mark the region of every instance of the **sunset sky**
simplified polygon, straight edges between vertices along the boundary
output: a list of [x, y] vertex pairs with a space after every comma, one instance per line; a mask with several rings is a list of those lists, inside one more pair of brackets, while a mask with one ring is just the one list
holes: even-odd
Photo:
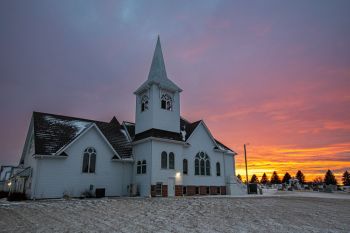
[[184, 90], [181, 96], [181, 115], [191, 121], [203, 119], [217, 139], [238, 152], [236, 168], [238, 173], [244, 175], [243, 143], [250, 143], [247, 147], [250, 176], [254, 173], [260, 178], [265, 171], [269, 176], [275, 169], [281, 177], [287, 170], [293, 177], [299, 168], [309, 181], [316, 176], [323, 176], [328, 168], [334, 171], [339, 181], [341, 173], [350, 168], [350, 1], [306, 1], [302, 0], [286, 1], [202, 1], [37, 1], [4, 0], [0, 2], [0, 149], [0, 164], [18, 164], [31, 117], [32, 111], [38, 111], [108, 121], [115, 115], [119, 121], [134, 121], [135, 99], [133, 92], [146, 80], [158, 34], [160, 35], [168, 76]]

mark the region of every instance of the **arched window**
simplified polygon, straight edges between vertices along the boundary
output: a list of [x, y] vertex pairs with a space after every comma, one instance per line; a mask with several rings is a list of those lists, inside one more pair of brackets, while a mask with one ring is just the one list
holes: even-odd
[[84, 150], [83, 160], [83, 164], [82, 171], [84, 173], [95, 173], [96, 157], [96, 151], [94, 148], [90, 147], [89, 147]]
[[169, 94], [163, 94], [161, 97], [161, 108], [167, 110], [171, 111], [172, 109], [172, 99]]
[[221, 176], [221, 173], [220, 164], [218, 161], [216, 164], [216, 172], [217, 176]]
[[163, 169], [167, 169], [167, 154], [164, 150], [161, 155], [161, 168]]
[[208, 176], [210, 176], [211, 172], [210, 171], [210, 161], [208, 160], [206, 160], [206, 166], [205, 164], [206, 174]]
[[210, 176], [210, 162], [209, 158], [207, 154], [203, 152], [198, 152], [196, 156], [195, 157], [195, 175], [201, 175]]
[[199, 160], [197, 157], [195, 160], [195, 175], [199, 175]]
[[146, 160], [143, 160], [142, 163], [142, 167], [141, 172], [142, 174], [146, 174], [146, 167], [147, 163], [146, 165]]
[[200, 175], [205, 175], [205, 162], [202, 158], [200, 161]]
[[169, 169], [175, 169], [175, 156], [173, 152], [170, 152], [169, 155]]
[[141, 110], [142, 112], [148, 109], [149, 101], [149, 99], [147, 95], [143, 95], [145, 96], [142, 96], [141, 101]]
[[137, 174], [141, 174], [141, 161], [138, 161], [137, 164]]
[[187, 159], [184, 159], [183, 162], [183, 174], [186, 174], [187, 176], [188, 172], [188, 163]]

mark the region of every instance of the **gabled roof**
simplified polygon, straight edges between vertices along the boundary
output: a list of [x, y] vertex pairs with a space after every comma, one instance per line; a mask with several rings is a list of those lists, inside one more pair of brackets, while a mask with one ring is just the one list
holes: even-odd
[[55, 155], [57, 151], [69, 144], [85, 130], [95, 124], [109, 143], [122, 159], [131, 157], [132, 149], [131, 145], [123, 131], [118, 121], [114, 116], [110, 123], [85, 119], [38, 112], [33, 112], [34, 123], [35, 149], [35, 154], [42, 155]]
[[[168, 139], [178, 141], [183, 141], [181, 133], [172, 132], [163, 130], [155, 129], [150, 129], [135, 135], [135, 124], [130, 122], [123, 122], [124, 127], [127, 128], [129, 135], [133, 142], [137, 141], [150, 137], [152, 137], [164, 139]], [[203, 121], [201, 120], [193, 122], [189, 122], [189, 121], [182, 117], [180, 117], [180, 130], [185, 130], [186, 134], [185, 139], [186, 142], [193, 133], [194, 131], [198, 126], [201, 122], [202, 122], [205, 128], [206, 127], [207, 128]], [[212, 137], [211, 133], [208, 129], [208, 132], [213, 139], [214, 140], [214, 144], [216, 145], [214, 149], [219, 149], [217, 150], [225, 151], [230, 153], [237, 154], [233, 150], [223, 144], [219, 141]]]
[[175, 83], [168, 79], [165, 66], [160, 40], [159, 35], [157, 41], [157, 42], [154, 53], [148, 77], [148, 79], [133, 93], [138, 94], [149, 88], [152, 84], [157, 84], [161, 88], [166, 89], [172, 91], [177, 91], [181, 92], [183, 90], [182, 89], [178, 87]]
[[235, 152], [229, 148], [219, 141], [215, 139], [216, 144], [217, 142], [218, 148], [214, 148], [217, 149], [224, 150], [228, 150], [234, 152], [235, 153], [237, 152]]
[[188, 139], [193, 132], [196, 127], [198, 126], [201, 121], [202, 120], [197, 121], [192, 123], [181, 117], [180, 120], [180, 126], [181, 130], [185, 130], [186, 134], [186, 140]]

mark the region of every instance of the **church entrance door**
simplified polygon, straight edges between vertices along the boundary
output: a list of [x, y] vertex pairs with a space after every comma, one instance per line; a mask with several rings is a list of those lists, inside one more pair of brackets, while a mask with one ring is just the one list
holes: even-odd
[[168, 196], [170, 197], [174, 197], [175, 195], [175, 178], [171, 177], [172, 178], [168, 178]]

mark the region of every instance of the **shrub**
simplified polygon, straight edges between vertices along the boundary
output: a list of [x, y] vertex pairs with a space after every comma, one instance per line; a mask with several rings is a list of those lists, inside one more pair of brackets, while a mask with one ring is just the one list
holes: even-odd
[[90, 198], [94, 197], [93, 193], [91, 191], [87, 190], [83, 192], [82, 192], [80, 196], [80, 198]]

